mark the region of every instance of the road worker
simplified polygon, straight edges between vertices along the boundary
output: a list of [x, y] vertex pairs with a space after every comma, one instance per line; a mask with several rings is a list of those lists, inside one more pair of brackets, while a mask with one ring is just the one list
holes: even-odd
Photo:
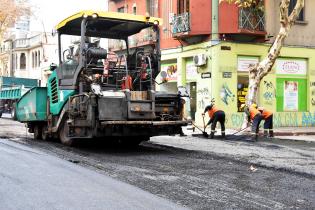
[[210, 138], [213, 139], [214, 137], [215, 130], [217, 122], [219, 121], [221, 126], [221, 135], [224, 139], [225, 137], [225, 112], [219, 109], [212, 103], [211, 104], [207, 106], [202, 114], [204, 116], [207, 111], [210, 119], [208, 123], [207, 122], [207, 126], [211, 124], [212, 122], [211, 129]]
[[251, 128], [252, 140], [258, 141], [259, 132], [259, 128], [261, 121], [263, 118], [260, 111], [257, 109], [257, 105], [255, 104], [253, 104], [248, 107], [247, 105], [242, 105], [241, 107], [245, 108], [244, 109], [245, 114], [248, 116], [248, 122], [251, 122], [252, 124]]
[[273, 114], [272, 112], [268, 110], [263, 107], [258, 107], [259, 112], [260, 111], [262, 116], [264, 120], [264, 137], [268, 137], [270, 138], [274, 137], [273, 130]]

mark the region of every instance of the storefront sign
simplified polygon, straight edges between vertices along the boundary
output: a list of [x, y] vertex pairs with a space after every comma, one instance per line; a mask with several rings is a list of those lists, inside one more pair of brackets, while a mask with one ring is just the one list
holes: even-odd
[[222, 74], [223, 78], [232, 78], [232, 72], [223, 72]]
[[197, 68], [192, 61], [188, 62], [186, 64], [186, 79], [189, 80], [196, 80], [198, 75]]
[[238, 71], [248, 71], [248, 70], [250, 66], [250, 65], [254, 65], [258, 63], [259, 61], [259, 57], [249, 56], [239, 56], [238, 59]]
[[279, 74], [287, 74], [302, 75], [306, 75], [307, 69], [307, 64], [306, 60], [301, 60], [303, 59], [298, 60], [290, 59], [277, 59], [276, 64], [276, 73]]
[[167, 81], [177, 81], [177, 64], [162, 64], [162, 71], [166, 72], [167, 75], [166, 76]]
[[202, 73], [201, 76], [202, 79], [211, 78], [211, 72], [205, 72], [207, 73]]
[[298, 111], [298, 82], [296, 81], [285, 81], [284, 84], [284, 111]]

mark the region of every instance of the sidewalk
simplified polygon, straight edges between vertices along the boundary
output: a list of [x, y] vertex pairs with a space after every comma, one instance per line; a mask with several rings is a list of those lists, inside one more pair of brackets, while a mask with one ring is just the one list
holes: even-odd
[[[315, 127], [277, 127], [279, 128], [274, 128], [274, 134], [275, 138], [281, 139], [292, 140], [297, 140], [315, 142]], [[201, 134], [203, 133], [198, 129], [196, 127], [194, 132], [193, 130], [193, 126], [189, 125], [185, 127], [183, 127], [183, 130], [186, 135]], [[230, 135], [235, 133], [239, 130], [233, 129], [226, 129], [226, 135]], [[236, 134], [237, 135], [248, 133], [250, 132], [250, 128], [249, 128], [244, 131]], [[216, 135], [220, 135], [221, 133], [220, 129], [216, 129], [217, 131]], [[209, 135], [210, 131], [210, 128], [207, 128], [206, 131]], [[260, 129], [260, 132], [262, 136], [263, 129]], [[200, 127], [200, 129], [204, 129], [202, 128]]]

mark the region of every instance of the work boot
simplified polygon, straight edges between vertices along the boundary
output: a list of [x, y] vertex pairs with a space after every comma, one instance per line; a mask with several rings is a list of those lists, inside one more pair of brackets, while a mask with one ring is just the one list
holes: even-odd
[[273, 130], [269, 130], [269, 136], [267, 137], [272, 138], [274, 137], [274, 133]]
[[212, 130], [210, 134], [210, 139], [213, 139], [214, 137], [214, 132]]
[[225, 135], [225, 131], [223, 131], [222, 130], [221, 135], [224, 140], [226, 136]]
[[268, 130], [264, 130], [263, 137], [266, 138], [268, 137]]
[[251, 139], [251, 141], [258, 141], [258, 134], [252, 134]]

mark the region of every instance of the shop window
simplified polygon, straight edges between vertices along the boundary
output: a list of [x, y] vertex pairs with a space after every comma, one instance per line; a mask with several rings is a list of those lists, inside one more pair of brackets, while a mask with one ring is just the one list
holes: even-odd
[[190, 85], [190, 113], [192, 120], [195, 120], [196, 106], [197, 91], [196, 90], [196, 82], [191, 82]]
[[[290, 0], [289, 10], [289, 14], [291, 14], [296, 4], [297, 0]], [[297, 21], [304, 21], [305, 19], [304, 14], [304, 10], [305, 6], [304, 9], [303, 7], [297, 19]]]
[[249, 81], [248, 76], [238, 76], [237, 89], [237, 104], [238, 112], [240, 112], [244, 111], [240, 109], [241, 105], [245, 103], [245, 98], [247, 94], [248, 90]]
[[307, 111], [307, 81], [306, 79], [284, 78], [278, 78], [277, 81], [277, 99], [276, 97], [277, 105], [277, 110], [278, 112], [289, 111], [294, 112], [298, 111], [299, 112], [303, 112]]

